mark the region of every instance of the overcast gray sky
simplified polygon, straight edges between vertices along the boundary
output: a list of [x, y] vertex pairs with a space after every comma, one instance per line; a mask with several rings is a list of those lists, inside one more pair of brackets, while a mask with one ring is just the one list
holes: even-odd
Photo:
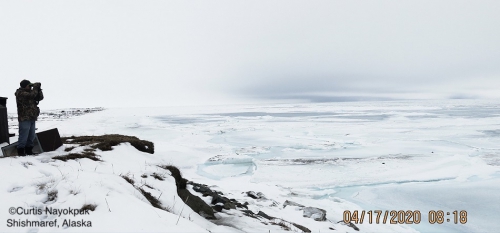
[[0, 0], [0, 96], [9, 97], [9, 111], [15, 111], [15, 98], [13, 94], [22, 79], [41, 82], [46, 99], [39, 105], [43, 108], [187, 105], [200, 104], [243, 103], [265, 100], [298, 99], [315, 101], [357, 99], [418, 98], [500, 98], [500, 1], [296, 1], [292, 0], [240, 1], [100, 1], [40, 1]]

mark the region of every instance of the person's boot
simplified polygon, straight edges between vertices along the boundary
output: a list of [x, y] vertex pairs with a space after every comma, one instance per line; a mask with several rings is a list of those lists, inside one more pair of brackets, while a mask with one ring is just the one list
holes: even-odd
[[26, 156], [25, 152], [25, 148], [17, 148], [17, 152], [18, 156]]
[[32, 152], [33, 148], [34, 147], [25, 147], [25, 154], [28, 155], [34, 155], [33, 150]]

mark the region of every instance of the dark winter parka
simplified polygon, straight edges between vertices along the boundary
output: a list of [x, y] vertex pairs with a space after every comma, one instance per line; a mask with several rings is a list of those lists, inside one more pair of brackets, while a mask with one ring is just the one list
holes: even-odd
[[28, 90], [24, 88], [18, 88], [15, 93], [17, 105], [18, 118], [18, 122], [30, 120], [36, 121], [38, 116], [39, 116], [40, 110], [37, 105], [40, 100], [43, 100], [43, 92], [38, 88], [33, 88], [33, 90]]

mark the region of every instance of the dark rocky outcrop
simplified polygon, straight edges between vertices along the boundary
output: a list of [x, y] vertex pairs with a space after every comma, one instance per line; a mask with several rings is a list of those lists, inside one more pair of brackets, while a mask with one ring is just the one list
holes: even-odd
[[182, 175], [180, 171], [177, 167], [170, 165], [161, 165], [157, 167], [159, 167], [170, 171], [176, 182], [177, 192], [179, 196], [183, 201], [187, 205], [195, 212], [208, 219], [216, 219], [213, 209], [204, 201], [199, 197], [190, 193], [186, 188], [188, 182]]
[[224, 209], [228, 210], [231, 209], [236, 209], [236, 205], [232, 202], [226, 202], [224, 205]]
[[311, 230], [301, 225], [294, 223], [292, 223], [292, 225], [304, 232], [308, 233], [312, 231]]
[[241, 208], [249, 209], [248, 208], [248, 204], [250, 203], [246, 202], [242, 204], [238, 202], [236, 202], [236, 207]]
[[213, 209], [218, 212], [222, 212], [222, 209], [225, 207], [222, 205], [216, 205], [212, 206]]
[[186, 189], [177, 189], [178, 196], [182, 198], [182, 199], [192, 210], [208, 219], [217, 219], [214, 215], [213, 209], [207, 204], [199, 197], [192, 194]]
[[[304, 226], [278, 218], [269, 215], [262, 211], [255, 213], [248, 209], [249, 202], [242, 203], [243, 204], [234, 199], [229, 199], [221, 192], [213, 190], [206, 185], [188, 181], [187, 184], [192, 185], [194, 191], [201, 193], [204, 196], [211, 196], [212, 198], [210, 203], [213, 210], [219, 212], [230, 209], [236, 209], [242, 212], [245, 216], [260, 220], [264, 224], [280, 225], [284, 224], [288, 227], [292, 226], [295, 227], [294, 231], [311, 232], [311, 230]], [[284, 207], [289, 206], [296, 206], [307, 210], [308, 217], [320, 219], [316, 221], [325, 221], [326, 217], [326, 211], [315, 207], [306, 207], [302, 205], [288, 200], [284, 202]], [[246, 192], [246, 195], [254, 199], [261, 200], [268, 200], [263, 193], [259, 192], [250, 191]]]
[[219, 193], [213, 192], [212, 193], [212, 199], [211, 204], [214, 205], [220, 203], [223, 205], [227, 203], [228, 201], [229, 203], [229, 199], [218, 194]]
[[248, 203], [246, 202], [243, 204], [234, 199], [230, 199], [224, 196], [222, 192], [212, 190], [206, 185], [193, 182], [190, 181], [187, 183], [193, 186], [193, 190], [200, 193], [204, 196], [211, 196], [212, 198], [211, 204], [213, 209], [219, 212], [223, 209], [227, 210], [232, 209], [243, 208], [248, 209]]
[[261, 211], [260, 210], [257, 214], [257, 215], [262, 217], [268, 220], [271, 220], [276, 218], [272, 217]]
[[246, 194], [250, 197], [254, 199], [263, 199], [265, 200], [266, 198], [264, 194], [260, 192], [248, 191]]
[[[304, 232], [308, 233], [312, 231], [306, 227], [303, 226], [292, 222], [287, 221], [282, 219], [267, 215], [267, 214], [261, 211], [260, 211], [256, 214], [249, 210], [241, 210], [246, 216], [251, 217], [257, 219], [259, 219], [263, 218], [269, 221], [275, 221], [275, 222], [270, 222], [271, 224], [276, 225], [288, 224], [292, 225], [303, 232]], [[278, 224], [275, 223], [277, 220]]]
[[257, 219], [259, 218], [257, 217], [256, 217], [254, 213], [250, 210], [241, 210], [244, 214], [245, 215], [249, 217], [251, 217]]
[[173, 176], [176, 182], [176, 185], [178, 189], [184, 189], [186, 188], [187, 180], [183, 178], [181, 173], [179, 169], [177, 167], [170, 165], [159, 165], [158, 167], [162, 168], [171, 172], [172, 178]]
[[352, 223], [350, 223], [347, 225], [357, 231], [359, 231], [359, 228], [355, 225]]

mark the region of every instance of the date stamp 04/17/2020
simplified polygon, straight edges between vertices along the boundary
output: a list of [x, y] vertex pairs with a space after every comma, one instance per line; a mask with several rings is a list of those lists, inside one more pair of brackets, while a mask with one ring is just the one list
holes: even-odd
[[[352, 211], [346, 209], [343, 213], [343, 221], [346, 223], [352, 223], [361, 224], [365, 223], [374, 224], [420, 224], [422, 221], [422, 213], [418, 210], [374, 210], [356, 210]], [[445, 223], [458, 224], [467, 224], [467, 211], [463, 210], [444, 211], [442, 210], [430, 210], [427, 214], [428, 224], [441, 224]]]

